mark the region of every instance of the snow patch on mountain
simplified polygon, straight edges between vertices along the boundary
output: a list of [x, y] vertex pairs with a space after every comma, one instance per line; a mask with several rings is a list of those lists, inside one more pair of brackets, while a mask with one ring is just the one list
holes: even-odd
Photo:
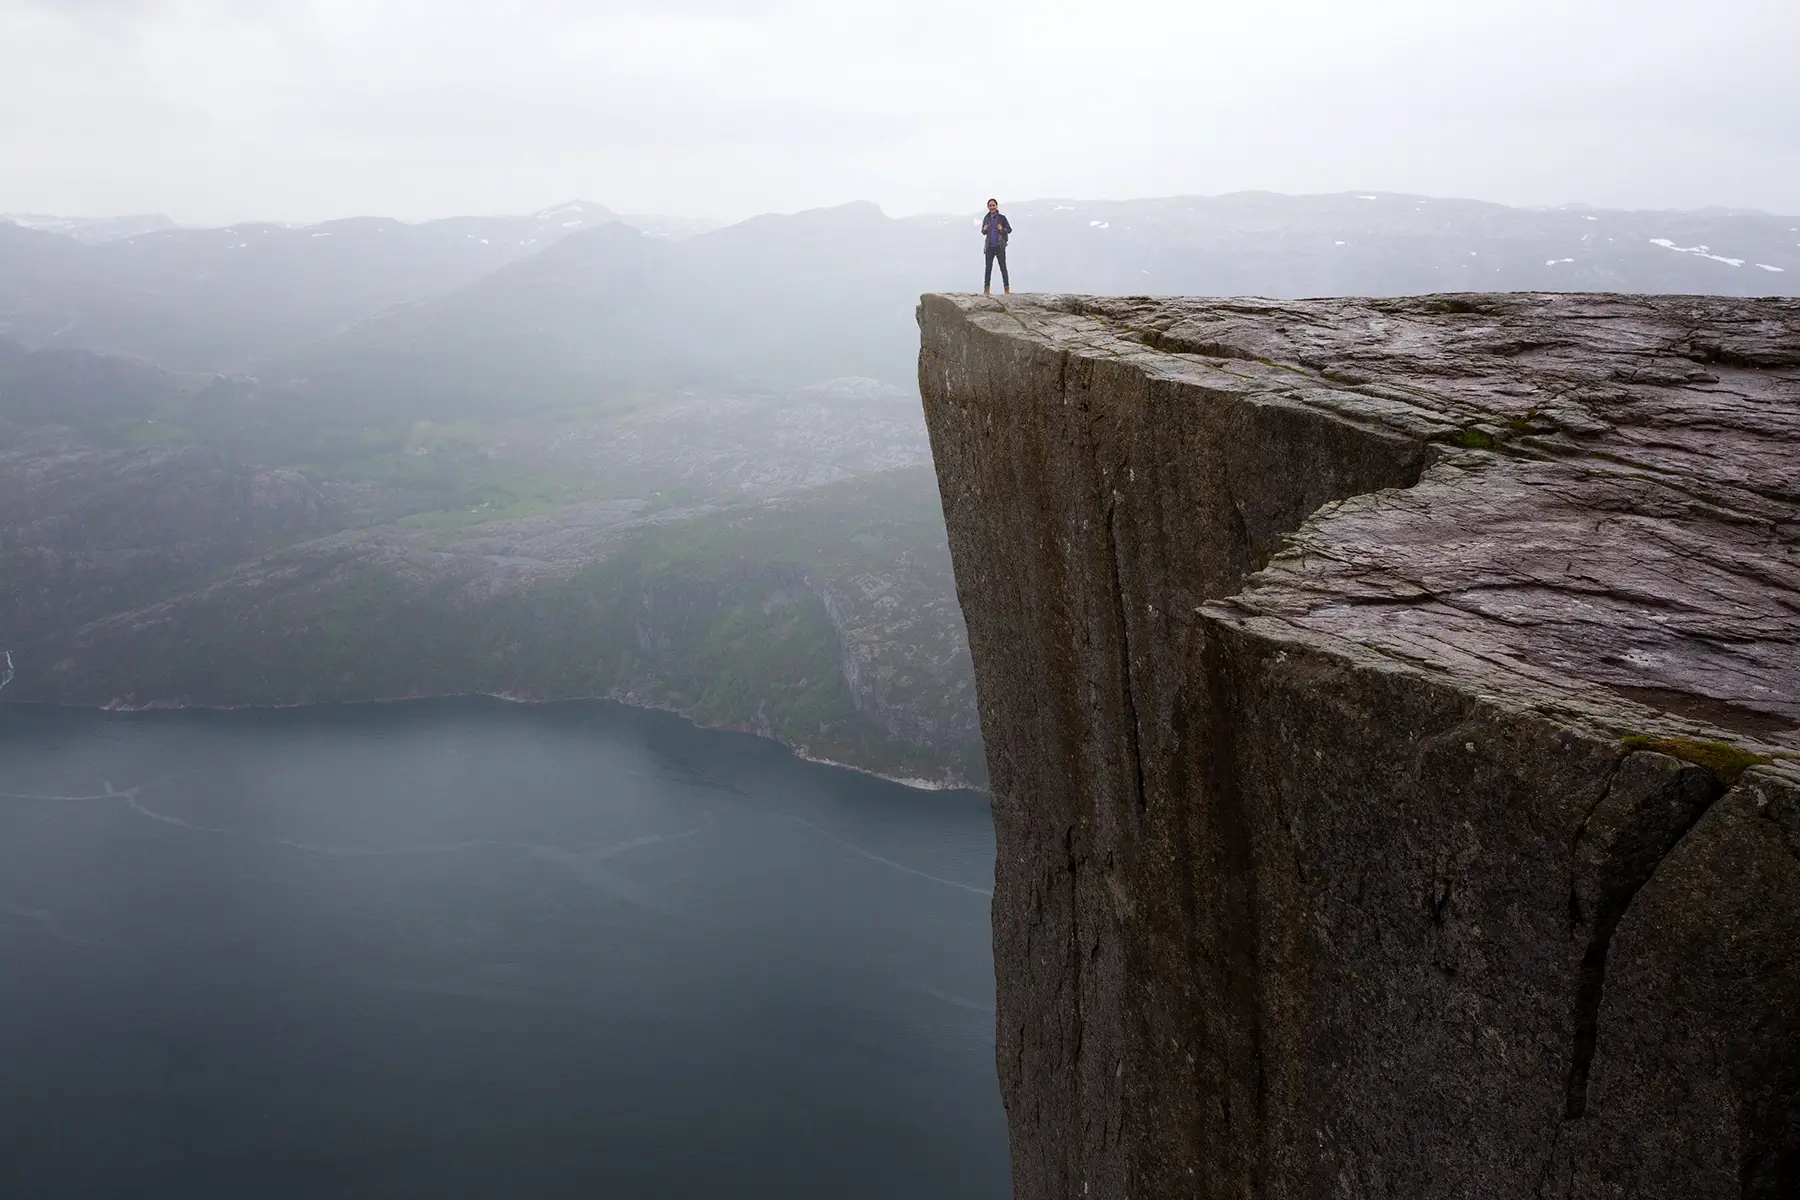
[[1710, 252], [1710, 247], [1703, 245], [1691, 247], [1677, 246], [1672, 240], [1664, 238], [1649, 239], [1651, 243], [1679, 253], [1688, 253], [1737, 267], [1743, 266], [1746, 260], [1739, 258], [1733, 258], [1717, 255]]

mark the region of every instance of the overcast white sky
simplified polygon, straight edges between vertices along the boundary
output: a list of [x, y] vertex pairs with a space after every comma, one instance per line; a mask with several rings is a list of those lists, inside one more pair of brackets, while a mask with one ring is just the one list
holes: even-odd
[[872, 198], [892, 214], [973, 209], [987, 196], [1112, 198], [1261, 188], [1282, 191], [1400, 190], [1532, 204], [1578, 201], [1625, 207], [1749, 206], [1800, 214], [1800, 0], [1115, 0], [1080, 4], [1049, 0], [834, 0], [0, 0], [0, 210], [85, 215], [162, 210], [184, 222], [526, 211], [579, 196], [625, 211], [727, 218]]

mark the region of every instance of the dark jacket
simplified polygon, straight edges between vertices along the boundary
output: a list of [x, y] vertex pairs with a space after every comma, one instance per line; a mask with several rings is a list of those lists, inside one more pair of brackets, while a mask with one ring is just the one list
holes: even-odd
[[[1005, 248], [1012, 229], [1008, 220], [1001, 212], [984, 213], [981, 226], [984, 237], [984, 247], [994, 247]], [[996, 223], [998, 228], [998, 239], [993, 235]]]

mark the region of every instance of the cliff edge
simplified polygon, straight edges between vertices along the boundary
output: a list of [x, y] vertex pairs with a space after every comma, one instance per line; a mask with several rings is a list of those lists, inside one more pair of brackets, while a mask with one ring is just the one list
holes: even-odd
[[999, 1064], [1019, 1197], [1771, 1197], [1800, 1195], [1800, 301], [1491, 294], [1300, 302], [933, 296], [922, 299], [920, 380], [976, 674], [998, 834], [995, 922]]

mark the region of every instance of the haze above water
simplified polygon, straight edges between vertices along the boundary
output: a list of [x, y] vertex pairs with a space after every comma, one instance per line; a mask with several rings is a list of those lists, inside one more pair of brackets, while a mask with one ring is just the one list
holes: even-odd
[[9, 707], [0, 716], [0, 1195], [116, 1196], [1002, 1197], [1008, 1192], [1003, 1121], [993, 1069], [993, 989], [988, 918], [994, 834], [981, 796], [919, 792], [799, 760], [769, 742], [698, 730], [672, 717], [589, 703], [526, 709], [490, 702], [450, 701], [268, 713], [130, 716]]

